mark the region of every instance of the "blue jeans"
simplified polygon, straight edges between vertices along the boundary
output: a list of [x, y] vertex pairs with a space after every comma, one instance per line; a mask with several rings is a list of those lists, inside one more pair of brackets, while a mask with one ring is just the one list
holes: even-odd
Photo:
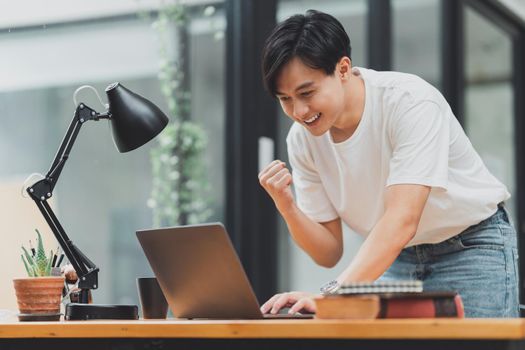
[[381, 276], [380, 280], [418, 279], [423, 281], [424, 289], [428, 291], [447, 290], [457, 291], [462, 298], [466, 317], [519, 317], [518, 282], [518, 255], [516, 237], [516, 232], [504, 207], [500, 206], [497, 212], [485, 220], [468, 228], [456, 236], [437, 244], [423, 244], [405, 248], [389, 269]]

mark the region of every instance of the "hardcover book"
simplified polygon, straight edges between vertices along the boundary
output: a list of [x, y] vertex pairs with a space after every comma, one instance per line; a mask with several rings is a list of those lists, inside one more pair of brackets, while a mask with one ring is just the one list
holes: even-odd
[[406, 293], [402, 292], [400, 293], [346, 294], [331, 295], [320, 297], [315, 299], [317, 309], [316, 318], [323, 319], [364, 319], [387, 318], [436, 318], [441, 317], [464, 318], [464, 313], [463, 304], [460, 295], [454, 292], [426, 292]]

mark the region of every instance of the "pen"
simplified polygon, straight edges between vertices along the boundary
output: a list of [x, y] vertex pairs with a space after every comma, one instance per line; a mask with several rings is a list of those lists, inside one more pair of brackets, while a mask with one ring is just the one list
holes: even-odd
[[54, 255], [53, 254], [52, 267], [56, 267], [57, 258], [58, 258], [59, 247], [57, 247], [57, 248]]
[[35, 249], [32, 244], [31, 240], [29, 240], [30, 249], [32, 253], [33, 258], [34, 257], [36, 253]]
[[64, 256], [63, 252], [60, 256], [56, 265], [56, 267], [59, 267], [64, 257]]

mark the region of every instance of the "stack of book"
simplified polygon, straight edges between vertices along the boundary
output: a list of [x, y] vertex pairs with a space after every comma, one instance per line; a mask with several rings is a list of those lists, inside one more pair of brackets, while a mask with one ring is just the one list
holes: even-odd
[[353, 283], [342, 286], [335, 294], [323, 296], [315, 299], [317, 309], [316, 317], [322, 319], [364, 319], [387, 318], [424, 318], [447, 317], [460, 318], [464, 317], [463, 304], [460, 295], [455, 292], [439, 291], [425, 292], [421, 281], [379, 281], [371, 283]]

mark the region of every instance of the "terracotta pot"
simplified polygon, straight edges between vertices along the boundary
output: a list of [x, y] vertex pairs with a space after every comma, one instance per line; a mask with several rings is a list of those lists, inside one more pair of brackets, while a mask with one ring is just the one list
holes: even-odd
[[42, 315], [49, 314], [59, 314], [62, 295], [62, 290], [64, 286], [64, 277], [60, 276], [54, 276], [50, 277], [35, 277], [15, 279], [13, 280], [20, 314], [38, 314]]

